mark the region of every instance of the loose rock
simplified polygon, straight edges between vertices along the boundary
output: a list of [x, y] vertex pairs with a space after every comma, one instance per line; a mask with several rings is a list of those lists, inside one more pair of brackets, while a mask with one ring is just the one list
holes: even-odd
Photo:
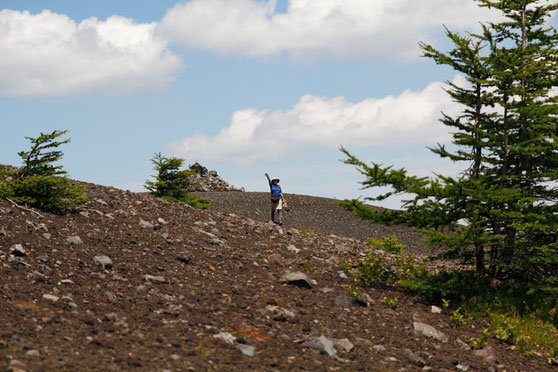
[[59, 299], [59, 297], [49, 294], [43, 294], [42, 298], [49, 301], [53, 302], [57, 302]]
[[318, 350], [330, 356], [335, 356], [337, 352], [336, 351], [333, 342], [324, 336], [322, 334], [320, 337], [314, 338], [307, 341], [301, 345], [308, 347], [312, 349]]
[[81, 238], [79, 236], [75, 235], [76, 236], [71, 236], [66, 239], [68, 243], [76, 245], [80, 245], [84, 243], [83, 242]]
[[279, 280], [280, 282], [285, 283], [303, 288], [312, 288], [313, 286], [312, 280], [305, 273], [299, 272], [290, 272], [283, 275]]
[[255, 347], [250, 345], [238, 344], [236, 346], [242, 353], [243, 354], [250, 357], [254, 356], [255, 351]]
[[21, 244], [14, 244], [9, 250], [10, 255], [12, 255], [16, 257], [25, 257], [26, 255], [26, 251]]
[[440, 331], [437, 330], [433, 327], [427, 324], [419, 322], [413, 322], [413, 324], [414, 330], [416, 334], [420, 334], [427, 337], [433, 338], [444, 343], [448, 341], [450, 339], [445, 334]]
[[234, 345], [236, 341], [236, 338], [231, 334], [227, 332], [220, 332], [220, 333], [213, 336], [215, 338], [221, 340], [226, 343], [232, 345]]
[[96, 266], [102, 266], [103, 269], [110, 269], [113, 267], [113, 263], [111, 259], [107, 256], [103, 255], [98, 255], [93, 258], [93, 261]]

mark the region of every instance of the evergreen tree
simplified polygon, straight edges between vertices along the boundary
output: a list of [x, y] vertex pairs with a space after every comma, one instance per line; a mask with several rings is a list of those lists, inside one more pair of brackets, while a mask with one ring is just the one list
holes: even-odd
[[38, 138], [26, 137], [32, 144], [31, 149], [27, 151], [22, 151], [17, 154], [23, 159], [23, 166], [16, 171], [7, 171], [3, 172], [7, 177], [0, 181], [0, 197], [9, 199], [17, 203], [32, 206], [42, 210], [59, 213], [64, 212], [75, 204], [85, 202], [87, 199], [83, 192], [86, 186], [72, 184], [71, 180], [66, 177], [67, 172], [63, 170], [61, 165], [53, 165], [63, 157], [63, 152], [57, 149], [60, 145], [68, 143], [70, 139], [59, 141], [55, 140], [68, 132], [67, 130], [63, 131], [54, 130], [53, 132], [45, 134], [41, 132]]
[[347, 202], [346, 206], [363, 216], [384, 223], [404, 223], [422, 228], [431, 243], [445, 248], [445, 255], [475, 260], [477, 272], [500, 278], [516, 277], [526, 281], [558, 284], [558, 245], [557, 240], [558, 202], [558, 99], [550, 90], [558, 85], [558, 34], [546, 22], [558, 4], [539, 0], [504, 0], [500, 1], [478, 0], [481, 6], [497, 9], [505, 16], [504, 22], [484, 24], [482, 33], [461, 36], [446, 29], [446, 33], [454, 47], [449, 53], [443, 53], [426, 44], [421, 44], [425, 56], [440, 64], [448, 65], [466, 76], [468, 87], [449, 83], [448, 94], [464, 108], [458, 117], [442, 116], [441, 122], [452, 129], [453, 143], [457, 149], [451, 151], [440, 145], [431, 149], [434, 153], [465, 165], [469, 169], [457, 178], [438, 176], [431, 179], [408, 176], [404, 169], [397, 170], [374, 163], [369, 167], [342, 148], [347, 157], [345, 162], [356, 166], [365, 177], [364, 187], [390, 186], [393, 190], [370, 200], [380, 200], [396, 193], [408, 193], [415, 196], [404, 204], [402, 211], [373, 211], [357, 201]]
[[152, 163], [157, 174], [153, 176], [156, 180], [146, 182], [144, 187], [148, 190], [155, 196], [163, 198], [171, 201], [180, 202], [184, 202], [198, 208], [207, 209], [210, 204], [210, 200], [196, 198], [190, 195], [190, 191], [193, 185], [191, 177], [196, 174], [194, 171], [180, 169], [183, 165], [184, 159], [173, 157], [165, 157], [160, 153], [156, 153], [152, 159]]

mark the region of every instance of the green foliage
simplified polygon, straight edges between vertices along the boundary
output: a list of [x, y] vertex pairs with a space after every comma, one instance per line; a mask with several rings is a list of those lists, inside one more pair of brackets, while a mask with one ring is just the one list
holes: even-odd
[[[369, 244], [370, 248], [364, 257], [357, 263], [356, 270], [352, 270], [352, 264], [345, 260], [341, 265], [342, 270], [348, 275], [352, 273], [354, 276], [352, 284], [347, 289], [350, 296], [357, 302], [360, 298], [360, 288], [364, 286], [395, 285], [406, 288], [406, 283], [419, 283], [419, 279], [423, 278], [426, 274], [426, 269], [424, 264], [415, 264], [415, 258], [410, 254], [404, 255], [400, 252], [403, 246], [399, 244], [396, 237], [389, 237], [377, 243]], [[376, 248], [381, 248], [386, 241], [388, 246], [401, 246], [393, 261], [391, 265], [387, 263], [384, 255], [375, 253]], [[397, 307], [398, 302], [392, 301], [388, 306], [393, 306]]]
[[393, 310], [397, 309], [398, 305], [399, 307], [399, 302], [398, 298], [394, 298], [390, 299], [384, 296], [382, 302], [389, 308]]
[[194, 197], [190, 194], [190, 190], [193, 185], [190, 177], [196, 173], [192, 171], [179, 169], [183, 166], [184, 159], [173, 157], [165, 157], [160, 153], [156, 153], [151, 161], [157, 174], [153, 176], [156, 179], [154, 181], [146, 180], [144, 187], [152, 193], [152, 195], [174, 202], [183, 202], [200, 209], [207, 209], [212, 202], [208, 199], [202, 199]]
[[393, 278], [393, 272], [385, 262], [383, 256], [377, 254], [370, 250], [358, 266], [356, 275], [363, 285], [386, 284]]
[[481, 349], [485, 347], [488, 343], [489, 329], [485, 328], [482, 332], [480, 337], [476, 338], [471, 344], [472, 348], [475, 349]]
[[350, 261], [344, 260], [341, 264], [341, 266], [340, 266], [342, 270], [345, 274], [349, 275], [351, 268], [352, 270], [352, 265]]
[[360, 289], [360, 281], [358, 278], [354, 278], [352, 284], [347, 286], [347, 290], [350, 297], [357, 303], [360, 299], [360, 294], [361, 296]]
[[461, 307], [455, 310], [454, 310], [450, 318], [453, 323], [459, 326], [462, 325], [464, 325], [468, 323], [469, 319], [461, 313], [461, 309], [463, 309]]
[[556, 75], [558, 68], [558, 34], [546, 21], [558, 8], [558, 4], [541, 0], [518, 0], [502, 1], [478, 0], [480, 6], [498, 10], [505, 19], [499, 23], [483, 24], [481, 33], [461, 35], [446, 29], [446, 35], [453, 46], [449, 52], [441, 52], [426, 44], [420, 44], [425, 56], [440, 65], [450, 66], [464, 76], [465, 84], [448, 83], [447, 94], [462, 107], [462, 112], [454, 117], [442, 113], [441, 121], [452, 133], [452, 149], [440, 144], [430, 149], [436, 154], [457, 163], [466, 171], [456, 177], [437, 176], [428, 178], [409, 175], [405, 169], [398, 169], [373, 162], [369, 165], [359, 160], [342, 147], [346, 164], [353, 165], [365, 178], [363, 188], [387, 187], [388, 191], [366, 200], [379, 201], [397, 194], [409, 195], [401, 210], [394, 211], [368, 207], [358, 200], [345, 201], [340, 204], [360, 216], [382, 224], [401, 223], [420, 228], [430, 244], [442, 249], [442, 257], [458, 257], [474, 263], [478, 277], [502, 280], [517, 280], [540, 286], [558, 287], [558, 190], [555, 186], [558, 176], [558, 98], [549, 92], [558, 86]]
[[397, 254], [401, 253], [403, 246], [400, 242], [399, 244], [397, 237], [394, 235], [386, 237], [382, 240], [377, 239], [373, 238], [368, 239], [365, 243], [375, 248], [380, 249], [388, 253]]
[[61, 166], [52, 164], [62, 158], [63, 153], [56, 149], [61, 145], [69, 142], [71, 140], [56, 141], [57, 138], [69, 132], [56, 130], [47, 134], [41, 133], [38, 138], [25, 137], [31, 141], [32, 145], [30, 151], [22, 151], [17, 154], [23, 158], [23, 166], [15, 171], [5, 171], [1, 173], [5, 176], [0, 181], [0, 197], [9, 199], [17, 203], [31, 206], [46, 211], [60, 213], [70, 209], [73, 205], [87, 201], [84, 191], [85, 186], [74, 184], [66, 177], [66, 173]]

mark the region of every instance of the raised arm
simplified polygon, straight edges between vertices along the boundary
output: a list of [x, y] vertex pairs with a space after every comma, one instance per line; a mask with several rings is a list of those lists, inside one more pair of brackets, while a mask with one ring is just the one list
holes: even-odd
[[268, 173], [265, 173], [265, 175], [267, 179], [269, 184], [271, 184], [271, 181], [269, 177]]

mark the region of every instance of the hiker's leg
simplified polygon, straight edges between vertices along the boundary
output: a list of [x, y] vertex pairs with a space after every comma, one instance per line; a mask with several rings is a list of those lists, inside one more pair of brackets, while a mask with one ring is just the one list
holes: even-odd
[[282, 211], [283, 210], [279, 209], [277, 211], [277, 223], [281, 225], [282, 223]]
[[275, 209], [273, 205], [272, 204], [271, 211], [271, 221], [275, 222]]

